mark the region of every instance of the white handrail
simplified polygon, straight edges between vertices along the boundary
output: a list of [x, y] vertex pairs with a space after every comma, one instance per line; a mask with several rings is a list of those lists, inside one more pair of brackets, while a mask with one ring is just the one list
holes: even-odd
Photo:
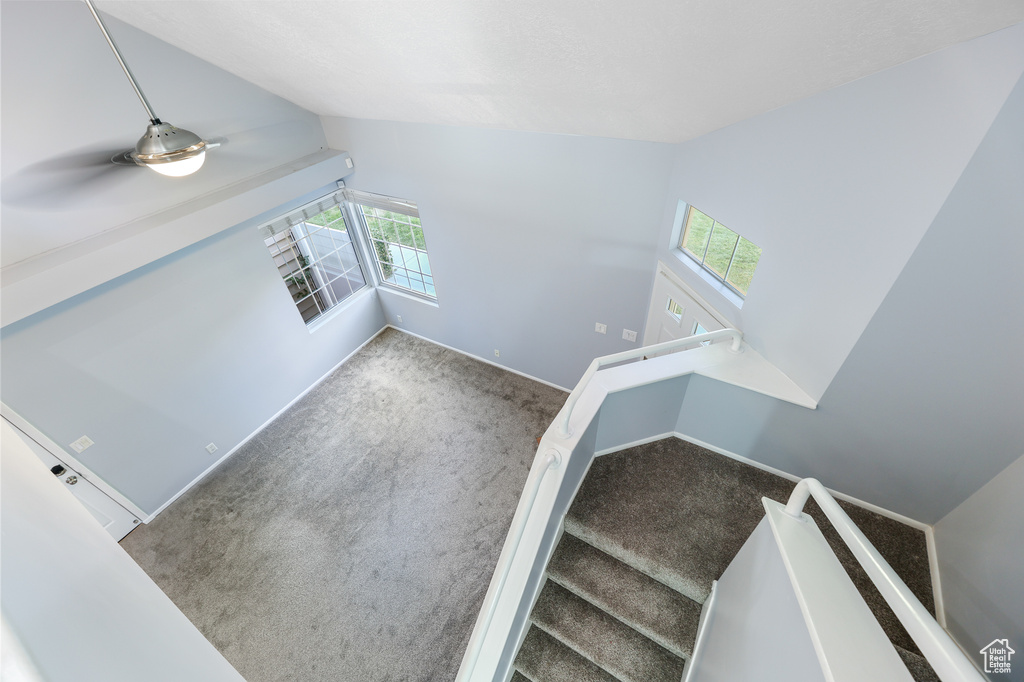
[[592, 362], [566, 401], [559, 427], [559, 435], [565, 439], [573, 434], [569, 424], [573, 409], [595, 373], [604, 366], [638, 358], [648, 354], [664, 352], [707, 341], [715, 341], [729, 337], [733, 341], [729, 349], [734, 352], [740, 352], [743, 336], [741, 332], [732, 328], [727, 328], [642, 347], [597, 358]]
[[820, 482], [812, 478], [805, 478], [798, 482], [789, 499], [785, 511], [798, 519], [808, 498], [812, 496], [850, 549], [919, 648], [942, 682], [985, 682], [986, 678], [980, 673], [945, 630], [936, 621]]
[[561, 463], [561, 456], [558, 451], [551, 449], [545, 454], [543, 467], [537, 471], [535, 467], [530, 473], [533, 479], [527, 486], [528, 494], [526, 503], [518, 517], [518, 523], [510, 534], [513, 539], [507, 561], [505, 561], [495, 589], [490, 591], [490, 596], [482, 625], [474, 634], [479, 636], [471, 643], [470, 654], [465, 674], [462, 679], [471, 679], [507, 579], [541, 485], [547, 472], [558, 468]]

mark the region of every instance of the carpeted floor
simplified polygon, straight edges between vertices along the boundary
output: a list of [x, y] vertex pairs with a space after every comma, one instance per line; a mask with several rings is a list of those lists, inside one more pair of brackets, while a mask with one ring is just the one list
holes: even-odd
[[387, 330], [151, 523], [133, 532], [120, 543], [249, 682], [287, 680], [378, 681], [449, 680], [455, 676], [540, 437], [564, 402], [567, 394], [396, 331]]

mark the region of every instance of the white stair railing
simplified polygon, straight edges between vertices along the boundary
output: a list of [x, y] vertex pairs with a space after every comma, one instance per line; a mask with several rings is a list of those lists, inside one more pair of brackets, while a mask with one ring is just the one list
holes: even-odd
[[545, 454], [540, 467], [533, 466], [524, 494], [525, 503], [523, 507], [524, 513], [515, 519], [515, 525], [510, 531], [507, 544], [508, 560], [499, 564], [496, 586], [491, 594], [486, 595], [487, 602], [481, 624], [471, 636], [464, 672], [460, 671], [460, 679], [472, 679], [486, 638], [495, 614], [500, 597], [503, 591], [529, 519], [541, 485], [547, 472], [558, 468], [561, 463], [561, 455], [555, 450], [551, 449]]
[[784, 511], [798, 519], [806, 502], [812, 496], [859, 562], [930, 664], [942, 682], [985, 682], [986, 678], [971, 662], [946, 631], [942, 628], [821, 483], [811, 477], [797, 482]]
[[730, 351], [741, 352], [743, 335], [740, 331], [732, 328], [726, 328], [669, 341], [596, 358], [590, 365], [566, 401], [559, 426], [559, 433], [563, 438], [571, 436], [573, 432], [570, 426], [570, 420], [574, 407], [595, 373], [603, 367], [651, 355], [674, 351], [690, 346], [726, 339], [731, 339]]

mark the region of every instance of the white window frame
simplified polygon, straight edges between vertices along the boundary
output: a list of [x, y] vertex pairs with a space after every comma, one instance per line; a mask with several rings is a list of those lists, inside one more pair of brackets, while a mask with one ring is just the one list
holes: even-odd
[[[742, 308], [747, 295], [742, 293], [706, 265], [691, 252], [682, 247], [682, 243], [685, 236], [686, 224], [691, 205], [679, 199], [672, 234], [671, 248], [677, 259], [698, 275], [729, 302], [737, 308]], [[726, 228], [733, 232], [738, 238], [747, 239], [730, 228]], [[705, 250], [705, 254], [710, 245], [710, 233]], [[721, 224], [712, 217], [716, 225]], [[733, 263], [731, 257], [729, 268]], [[735, 246], [733, 256], [735, 258]]]
[[[346, 302], [352, 300], [356, 294], [371, 285], [360, 250], [358, 232], [345, 205], [346, 201], [343, 190], [337, 190], [281, 215], [259, 227], [259, 232], [272, 257], [300, 315], [310, 332], [317, 328]], [[336, 235], [331, 234], [333, 250], [320, 253], [314, 238], [320, 230], [309, 231], [307, 221], [338, 206], [348, 240], [339, 246], [334, 240]], [[287, 252], [301, 265], [287, 277], [281, 271], [276, 259]], [[302, 301], [312, 301], [318, 312], [307, 320], [303, 313]], [[308, 293], [296, 301], [291, 285], [302, 287], [304, 282]], [[336, 276], [331, 277], [335, 269], [327, 259], [334, 255], [343, 268]], [[363, 285], [353, 288], [349, 274], [358, 273]], [[349, 290], [338, 292], [339, 285], [334, 284], [343, 279]], [[276, 254], [266, 242], [273, 238], [278, 249]], [[348, 256], [354, 257], [355, 264], [346, 266], [343, 259]], [[282, 237], [289, 242], [286, 250], [279, 247]], [[288, 280], [296, 280], [300, 274], [302, 283]]]
[[[413, 201], [352, 189], [346, 189], [345, 194], [349, 207], [351, 216], [358, 222], [366, 258], [374, 264], [373, 270], [377, 285], [437, 305], [436, 285], [430, 265], [425, 236], [421, 248], [417, 245], [412, 247], [395, 242], [378, 240], [374, 238], [367, 223], [362, 207], [379, 209], [419, 219], [420, 217], [417, 205]], [[394, 258], [395, 248], [403, 255], [409, 255], [409, 258], [403, 258], [402, 263], [397, 265], [392, 260], [391, 267], [418, 274], [419, 278], [405, 276], [411, 286], [404, 286], [398, 282], [399, 276], [394, 274], [390, 276], [385, 273], [377, 252], [377, 243], [386, 245]], [[423, 283], [424, 290], [420, 291], [412, 286], [413, 279]], [[409, 268], [409, 260], [414, 256], [417, 269]], [[428, 291], [428, 287], [434, 290], [433, 295]], [[418, 227], [423, 231], [421, 222]]]

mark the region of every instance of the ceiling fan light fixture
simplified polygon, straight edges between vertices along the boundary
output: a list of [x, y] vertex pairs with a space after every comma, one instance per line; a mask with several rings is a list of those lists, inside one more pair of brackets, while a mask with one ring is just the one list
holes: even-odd
[[198, 171], [204, 163], [207, 144], [203, 139], [190, 131], [178, 128], [168, 123], [161, 122], [157, 119], [147, 127], [147, 131], [139, 140], [131, 156], [138, 163], [166, 176], [181, 177]]
[[[98, 25], [113, 53], [141, 102], [151, 122], [146, 132], [139, 140], [134, 151], [130, 152], [130, 157], [136, 164], [148, 167], [165, 176], [179, 177], [191, 174], [199, 170], [204, 163], [206, 150], [211, 146], [196, 134], [163, 122], [155, 115], [151, 106], [138, 84], [107, 29], [91, 0], [84, 1]], [[114, 163], [120, 163], [115, 156]]]

